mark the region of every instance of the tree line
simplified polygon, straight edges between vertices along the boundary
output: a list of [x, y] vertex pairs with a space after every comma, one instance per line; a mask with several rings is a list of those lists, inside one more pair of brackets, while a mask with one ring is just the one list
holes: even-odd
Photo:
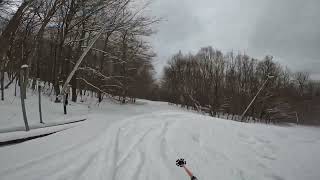
[[[100, 103], [105, 95], [111, 96], [125, 104], [131, 96], [131, 100], [137, 97], [145, 98], [154, 82], [152, 60], [155, 54], [145, 38], [153, 34], [152, 24], [159, 22], [158, 18], [147, 16], [144, 12], [148, 4], [140, 4], [133, 0], [26, 0], [20, 1], [0, 0], [0, 9], [1, 32], [0, 41], [0, 60], [1, 100], [5, 98], [4, 90], [17, 82], [20, 86], [21, 73], [27, 81], [24, 87], [30, 86], [32, 89], [36, 89], [37, 82], [43, 83], [50, 87], [49, 93], [56, 94], [56, 102], [61, 102], [61, 94], [66, 93], [72, 101], [77, 102], [77, 97], [88, 91], [94, 91]], [[5, 72], [8, 76], [10, 83], [4, 84]], [[67, 84], [66, 88], [62, 90], [63, 84]], [[79, 67], [75, 66], [79, 61]], [[71, 79], [68, 83], [68, 75]]]
[[[281, 122], [291, 122], [308, 124], [320, 122], [317, 118], [320, 114], [320, 89], [319, 82], [311, 81], [308, 72], [300, 72], [292, 73], [289, 69], [282, 66], [274, 61], [272, 56], [267, 56], [260, 60], [251, 57], [246, 54], [236, 54], [233, 52], [224, 53], [211, 47], [203, 47], [195, 54], [189, 54], [185, 55], [180, 52], [173, 56], [164, 70], [164, 76], [161, 83], [160, 93], [163, 100], [200, 111], [204, 111], [215, 117], [223, 116], [228, 119], [232, 119], [242, 121], [261, 121], [278, 123]], [[261, 89], [262, 90], [246, 113], [244, 118], [241, 116], [252, 100]]]

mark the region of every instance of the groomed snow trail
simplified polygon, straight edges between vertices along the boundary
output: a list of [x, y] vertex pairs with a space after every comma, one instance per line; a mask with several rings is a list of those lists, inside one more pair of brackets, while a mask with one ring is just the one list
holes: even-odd
[[145, 101], [140, 105], [130, 105], [126, 106], [110, 105], [95, 111], [88, 115], [88, 120], [77, 127], [46, 137], [11, 146], [0, 147], [0, 179], [17, 180], [57, 179], [124, 180], [162, 180], [166, 179], [185, 180], [189, 179], [181, 169], [175, 166], [175, 160], [179, 158], [185, 158], [189, 167], [200, 180], [210, 179], [225, 180], [229, 179], [258, 180], [299, 180], [303, 179], [314, 180], [320, 180], [320, 173], [318, 169], [320, 162], [319, 150], [320, 146], [320, 129], [308, 127], [281, 127], [256, 124], [245, 124], [213, 118], [178, 109], [165, 103], [159, 103]]

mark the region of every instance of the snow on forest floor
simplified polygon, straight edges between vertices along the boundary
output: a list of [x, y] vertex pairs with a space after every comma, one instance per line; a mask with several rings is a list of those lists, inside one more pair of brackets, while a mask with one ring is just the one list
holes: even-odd
[[[0, 180], [11, 180], [63, 179], [140, 180], [162, 180], [166, 179], [187, 180], [188, 178], [181, 168], [176, 167], [175, 160], [179, 158], [185, 158], [188, 166], [200, 180], [296, 180], [306, 179], [311, 180], [320, 180], [320, 167], [320, 128], [299, 126], [283, 127], [259, 124], [247, 124], [214, 118], [183, 110], [163, 102], [153, 102], [140, 99], [137, 104], [121, 105], [109, 102], [104, 102], [99, 106], [93, 105], [90, 111], [87, 110], [87, 120], [72, 128], [41, 138], [35, 139], [18, 144], [0, 147]], [[0, 103], [1, 124], [5, 126], [10, 120], [3, 119], [2, 113], [15, 110], [20, 111], [19, 106], [9, 105]], [[44, 107], [48, 114], [61, 114], [62, 112], [60, 104], [51, 103], [49, 100]], [[77, 115], [77, 108], [81, 112], [89, 106], [76, 104], [68, 109], [75, 112], [69, 117]], [[10, 121], [10, 124], [20, 125], [24, 122], [20, 118], [18, 123]], [[36, 113], [37, 107], [31, 106], [29, 111], [33, 108]]]
[[[63, 115], [63, 105], [60, 103], [54, 103], [54, 97], [49, 98], [48, 96], [42, 96], [42, 106], [43, 120], [46, 126], [55, 125], [66, 122], [71, 122], [86, 118], [87, 115], [90, 110], [87, 106], [75, 103], [70, 103], [68, 110], [68, 115]], [[17, 91], [17, 96], [14, 96], [14, 88], [12, 87], [5, 91], [5, 101], [0, 101], [0, 133], [16, 131], [21, 131], [25, 130], [21, 107], [21, 102], [19, 94], [19, 91]], [[26, 106], [26, 110], [27, 114], [28, 122], [31, 128], [43, 127], [44, 125], [40, 123], [40, 119], [38, 105], [38, 96], [37, 91], [33, 91], [28, 88], [27, 99], [25, 100]]]

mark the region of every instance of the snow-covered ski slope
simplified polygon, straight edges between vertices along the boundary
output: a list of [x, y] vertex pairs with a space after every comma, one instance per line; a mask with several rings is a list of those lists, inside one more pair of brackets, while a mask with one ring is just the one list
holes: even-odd
[[42, 138], [36, 139], [13, 145], [0, 147], [0, 180], [41, 180], [70, 179], [79, 180], [83, 179], [94, 180], [185, 180], [189, 179], [183, 170], [175, 166], [175, 160], [179, 158], [186, 158], [188, 166], [200, 180], [320, 180], [320, 129], [313, 127], [285, 127], [257, 124], [246, 124], [225, 120], [213, 118], [184, 110], [163, 102], [155, 102], [141, 100], [135, 105], [121, 105], [108, 102], [92, 107], [87, 120], [72, 128]]

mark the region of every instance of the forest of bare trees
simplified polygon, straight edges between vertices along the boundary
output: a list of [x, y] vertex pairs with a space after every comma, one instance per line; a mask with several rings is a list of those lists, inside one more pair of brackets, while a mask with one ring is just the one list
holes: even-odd
[[[154, 83], [152, 59], [155, 55], [145, 37], [149, 36], [153, 33], [152, 26], [158, 19], [144, 15], [144, 10], [148, 4], [138, 4], [131, 0], [25, 0], [21, 1], [1, 0], [0, 5], [1, 24], [0, 49], [1, 99], [5, 98], [4, 90], [10, 86], [20, 86], [24, 89], [29, 87], [35, 90], [39, 81], [50, 89], [47, 93], [56, 95], [56, 102], [62, 102], [62, 94], [76, 103], [77, 97], [93, 91], [100, 102], [106, 96], [111, 96], [123, 103], [127, 102], [130, 96], [132, 101], [136, 97], [146, 98]], [[5, 72], [10, 80], [7, 84], [4, 83]], [[27, 81], [18, 81], [24, 79]]]
[[[154, 33], [152, 25], [160, 21], [156, 18], [148, 16], [143, 12], [149, 3], [141, 5], [132, 0], [24, 0], [0, 0], [0, 76], [1, 100], [6, 99], [5, 90], [11, 86], [21, 89], [22, 104], [26, 97], [25, 92], [27, 87], [39, 92], [39, 101], [42, 93], [55, 96], [55, 103], [63, 102], [65, 114], [67, 113], [66, 107], [68, 98], [75, 102], [91, 91], [100, 103], [106, 95], [124, 104], [130, 101], [135, 102], [135, 98], [141, 98], [167, 101], [184, 107], [206, 112], [213, 116], [223, 116], [228, 119], [243, 121], [290, 122], [308, 124], [319, 123], [320, 89], [319, 82], [311, 81], [308, 72], [291, 72], [274, 61], [272, 55], [260, 60], [252, 58], [245, 54], [223, 53], [210, 47], [203, 48], [195, 55], [191, 54], [185, 55], [180, 52], [173, 56], [164, 71], [164, 75], [160, 83], [156, 82], [153, 76], [153, 71], [152, 59], [156, 56], [146, 38]], [[41, 84], [47, 87], [41, 91]], [[10, 80], [5, 82], [5, 76]]]
[[[165, 70], [161, 91], [162, 97], [165, 100], [175, 104], [180, 104], [182, 107], [191, 108], [209, 113], [213, 116], [224, 116], [225, 118], [243, 121], [259, 121], [279, 123], [284, 122], [305, 123], [303, 124], [319, 123], [320, 91], [319, 83], [311, 81], [307, 72], [291, 72], [274, 61], [272, 56], [267, 56], [263, 59], [259, 60], [252, 58], [245, 54], [235, 54], [231, 52], [224, 54], [220, 51], [216, 50], [211, 47], [204, 47], [195, 55], [191, 54], [185, 55], [180, 52], [173, 56]], [[260, 88], [262, 90], [246, 113], [245, 117], [241, 117], [248, 105], [257, 94]]]

